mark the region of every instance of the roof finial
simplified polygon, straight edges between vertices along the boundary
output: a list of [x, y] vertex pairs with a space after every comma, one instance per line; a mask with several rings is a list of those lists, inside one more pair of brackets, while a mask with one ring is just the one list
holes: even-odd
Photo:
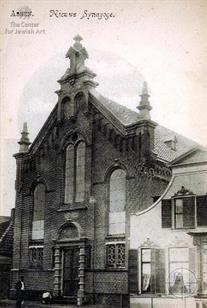
[[20, 141], [17, 143], [20, 144], [19, 152], [27, 152], [28, 148], [30, 144], [30, 142], [28, 136], [29, 133], [28, 132], [27, 124], [25, 121], [23, 125], [23, 131], [22, 129], [21, 136], [22, 134]]
[[149, 99], [148, 88], [147, 83], [145, 80], [143, 83], [142, 92], [140, 96], [141, 98], [141, 100], [138, 107], [136, 108], [140, 110], [140, 114], [142, 118], [147, 120], [150, 119], [150, 110], [153, 108], [150, 105]]
[[79, 51], [82, 47], [83, 47], [81, 43], [80, 43], [83, 39], [78, 33], [73, 39], [75, 42], [73, 46], [75, 49]]
[[79, 35], [77, 35], [73, 38], [75, 42], [72, 47], [70, 47], [65, 57], [70, 59], [70, 71], [72, 74], [77, 73], [77, 69], [83, 68], [84, 66], [85, 59], [88, 58], [88, 54], [86, 50], [82, 45], [80, 42], [82, 39], [83, 38]]

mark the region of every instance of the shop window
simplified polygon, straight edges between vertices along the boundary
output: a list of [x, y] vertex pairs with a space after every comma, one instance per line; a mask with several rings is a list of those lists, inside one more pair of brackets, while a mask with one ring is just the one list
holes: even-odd
[[30, 267], [33, 268], [42, 268], [43, 264], [43, 247], [38, 246], [36, 247], [29, 247], [29, 257]]
[[32, 225], [32, 239], [35, 240], [43, 239], [44, 237], [44, 220], [45, 200], [45, 187], [44, 185], [40, 183], [35, 187], [34, 194], [33, 216]]
[[125, 213], [126, 191], [126, 172], [121, 169], [117, 169], [112, 172], [110, 179], [109, 188], [109, 234], [124, 234], [125, 232]]
[[111, 243], [106, 245], [106, 266], [109, 268], [124, 268], [125, 266], [125, 243], [120, 243], [116, 242], [118, 243]]

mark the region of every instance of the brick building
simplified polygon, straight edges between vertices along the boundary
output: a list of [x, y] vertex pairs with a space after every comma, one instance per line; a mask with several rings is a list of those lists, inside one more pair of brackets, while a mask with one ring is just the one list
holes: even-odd
[[59, 100], [31, 146], [28, 137], [27, 124], [23, 127], [19, 153], [15, 154], [17, 167], [16, 182], [16, 203], [11, 296], [13, 296], [15, 283], [20, 275], [24, 275], [27, 292], [30, 297], [37, 297], [45, 290], [51, 291], [54, 296], [75, 300], [79, 306], [85, 302], [105, 303], [113, 307], [117, 305], [128, 306], [129, 284], [129, 277], [128, 273], [129, 259], [130, 214], [148, 207], [156, 196], [160, 196], [168, 184], [172, 174], [167, 162], [190, 150], [195, 145], [191, 141], [168, 130], [151, 120], [150, 115], [151, 108], [146, 83], [144, 83], [138, 108], [139, 112], [132, 111], [104, 97], [96, 91], [97, 84], [94, 80], [95, 74], [85, 66], [85, 61], [88, 56], [86, 49], [81, 45], [81, 37], [76, 35], [74, 44], [65, 55], [70, 61], [70, 66], [59, 81], [60, 89], [56, 92]]

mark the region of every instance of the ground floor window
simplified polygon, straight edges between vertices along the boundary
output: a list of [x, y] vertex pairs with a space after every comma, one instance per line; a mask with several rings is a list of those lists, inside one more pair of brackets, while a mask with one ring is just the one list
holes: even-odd
[[30, 267], [33, 268], [42, 268], [43, 264], [43, 246], [39, 247], [41, 246], [31, 246], [33, 247], [29, 247], [29, 259]]
[[151, 249], [149, 248], [142, 248], [141, 251], [141, 287], [142, 293], [145, 292], [151, 292], [151, 288], [152, 278], [151, 276], [152, 272], [152, 267], [151, 260], [152, 262], [151, 255]]
[[[179, 294], [184, 293], [191, 294], [195, 294], [196, 290], [195, 261], [195, 248], [181, 247], [160, 248], [156, 246], [148, 240], [141, 246], [137, 250], [133, 249], [129, 255], [129, 288], [133, 293], [137, 292], [140, 294]], [[207, 254], [206, 257], [206, 271], [204, 274], [206, 281], [206, 287], [207, 285]], [[206, 245], [206, 254], [207, 252], [207, 243]]]
[[169, 293], [172, 294], [185, 294], [190, 292], [191, 282], [191, 277], [189, 269], [189, 248], [181, 247], [179, 248], [169, 248], [169, 278], [170, 276], [169, 283]]
[[118, 242], [116, 243], [110, 243], [106, 244], [106, 266], [110, 268], [124, 268], [125, 266], [125, 243], [122, 243]]

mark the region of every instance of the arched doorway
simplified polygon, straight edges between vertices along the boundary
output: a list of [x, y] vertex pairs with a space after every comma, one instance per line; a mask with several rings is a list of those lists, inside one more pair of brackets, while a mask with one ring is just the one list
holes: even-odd
[[[75, 240], [79, 240], [79, 233], [77, 228], [74, 224], [70, 223], [65, 225], [60, 229], [59, 236], [59, 241], [62, 245], [61, 254], [62, 263], [61, 261], [62, 271], [62, 294], [64, 297], [77, 296], [79, 285], [79, 253], [80, 249], [78, 244]], [[67, 242], [70, 241], [70, 244], [65, 246], [63, 242]], [[72, 244], [71, 241], [75, 241]]]

